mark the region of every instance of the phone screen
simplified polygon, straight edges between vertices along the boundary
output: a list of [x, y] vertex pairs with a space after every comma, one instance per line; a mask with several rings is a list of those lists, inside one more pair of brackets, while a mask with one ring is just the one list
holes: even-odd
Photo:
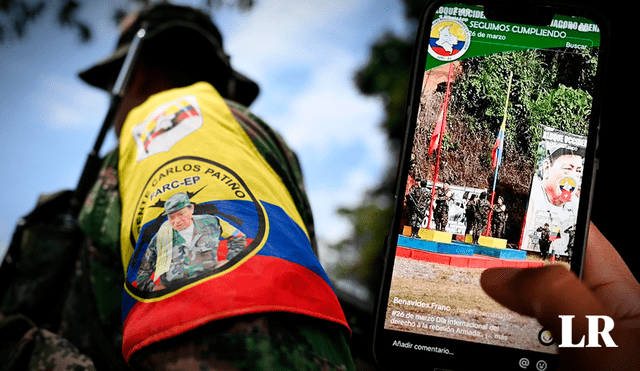
[[[453, 354], [455, 349], [427, 339], [438, 338], [552, 354], [558, 353], [554, 337], [533, 319], [508, 310], [489, 298], [480, 287], [479, 278], [484, 269], [492, 267], [537, 267], [549, 264], [579, 265], [582, 255], [583, 233], [587, 212], [593, 162], [592, 149], [594, 141], [593, 104], [601, 36], [599, 26], [589, 18], [555, 14], [543, 24], [521, 24], [489, 19], [482, 7], [451, 3], [439, 7], [432, 18], [429, 34], [421, 39], [426, 49], [418, 108], [414, 109], [406, 159], [397, 202], [403, 202], [392, 239], [394, 255], [383, 327], [392, 331], [389, 340], [391, 348], [409, 348], [416, 353]], [[426, 335], [431, 338], [404, 337], [400, 334]]]

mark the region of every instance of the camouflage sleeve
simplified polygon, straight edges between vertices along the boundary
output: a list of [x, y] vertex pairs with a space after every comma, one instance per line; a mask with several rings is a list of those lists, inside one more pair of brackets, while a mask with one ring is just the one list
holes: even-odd
[[76, 370], [93, 371], [97, 369], [90, 357], [82, 352], [73, 344], [66, 339], [48, 330], [38, 327], [29, 319], [21, 315], [14, 315], [4, 318], [0, 318], [0, 331], [3, 347], [0, 358], [2, 370]]
[[235, 118], [247, 133], [259, 152], [271, 166], [281, 179], [290, 193], [307, 229], [313, 251], [317, 254], [317, 244], [315, 238], [315, 234], [313, 216], [304, 185], [303, 177], [301, 167], [297, 156], [287, 145], [278, 133], [277, 133], [259, 118], [253, 114], [245, 107], [237, 103], [227, 100], [226, 102]]
[[234, 236], [228, 239], [228, 250], [227, 254], [226, 259], [231, 259], [237, 255], [241, 251], [246, 247], [246, 237], [240, 231], [240, 235]]
[[139, 269], [137, 275], [137, 288], [144, 291], [153, 291], [155, 284], [153, 281], [152, 276], [155, 271], [157, 258], [156, 245], [157, 238], [154, 236], [143, 258]]

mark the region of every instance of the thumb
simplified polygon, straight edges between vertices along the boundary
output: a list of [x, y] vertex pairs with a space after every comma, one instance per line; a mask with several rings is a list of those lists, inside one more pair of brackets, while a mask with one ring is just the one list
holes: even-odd
[[[593, 292], [577, 278], [575, 274], [560, 265], [552, 265], [541, 268], [518, 269], [508, 268], [487, 269], [481, 276], [481, 285], [487, 294], [499, 303], [512, 310], [521, 314], [536, 318], [543, 327], [552, 333], [558, 344], [562, 338], [562, 321], [559, 315], [573, 315], [572, 324], [572, 334], [564, 334], [571, 338], [571, 344], [578, 344], [588, 333], [588, 315], [610, 315]], [[617, 364], [619, 371], [629, 366], [629, 359], [622, 348], [560, 348], [561, 367], [579, 370], [589, 370], [606, 365], [607, 369]], [[610, 334], [617, 345], [625, 336], [618, 336], [615, 328]]]
[[570, 271], [560, 265], [550, 265], [542, 268], [519, 269], [515, 268], [498, 268], [488, 269], [482, 274], [481, 284], [486, 293], [499, 303], [516, 312], [529, 316], [537, 318], [541, 324], [550, 330], [559, 333], [560, 327], [552, 328], [560, 324], [558, 315], [572, 314], [577, 315], [602, 315], [606, 311], [591, 291]]

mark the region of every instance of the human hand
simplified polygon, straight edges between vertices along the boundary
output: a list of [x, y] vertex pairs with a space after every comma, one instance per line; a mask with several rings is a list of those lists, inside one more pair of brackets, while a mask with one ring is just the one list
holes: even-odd
[[481, 285], [487, 294], [506, 307], [516, 312], [536, 318], [543, 327], [551, 331], [555, 339], [561, 339], [562, 332], [560, 315], [574, 315], [572, 344], [577, 344], [588, 332], [587, 315], [608, 315], [614, 320], [615, 326], [610, 334], [617, 347], [559, 348], [560, 362], [560, 370], [640, 370], [640, 285], [614, 248], [592, 223], [589, 232], [582, 281], [572, 272], [559, 265], [552, 265], [541, 268], [518, 269], [514, 268], [495, 268], [486, 270], [481, 277]]

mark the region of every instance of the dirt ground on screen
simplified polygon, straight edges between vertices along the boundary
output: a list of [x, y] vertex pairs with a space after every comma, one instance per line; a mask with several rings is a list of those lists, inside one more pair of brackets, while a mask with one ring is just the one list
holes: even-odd
[[[535, 319], [517, 314], [503, 307], [488, 297], [480, 286], [479, 280], [482, 269], [454, 267], [404, 258], [396, 258], [390, 293], [389, 305], [386, 317], [385, 327], [390, 329], [465, 340], [550, 353], [556, 353], [556, 346], [547, 346], [540, 343], [538, 337], [541, 327]], [[394, 303], [394, 298], [416, 302], [420, 304]], [[478, 324], [487, 329], [463, 325], [460, 321], [466, 324]], [[434, 329], [431, 325], [440, 326], [439, 330]], [[463, 333], [451, 333], [452, 329]]]

